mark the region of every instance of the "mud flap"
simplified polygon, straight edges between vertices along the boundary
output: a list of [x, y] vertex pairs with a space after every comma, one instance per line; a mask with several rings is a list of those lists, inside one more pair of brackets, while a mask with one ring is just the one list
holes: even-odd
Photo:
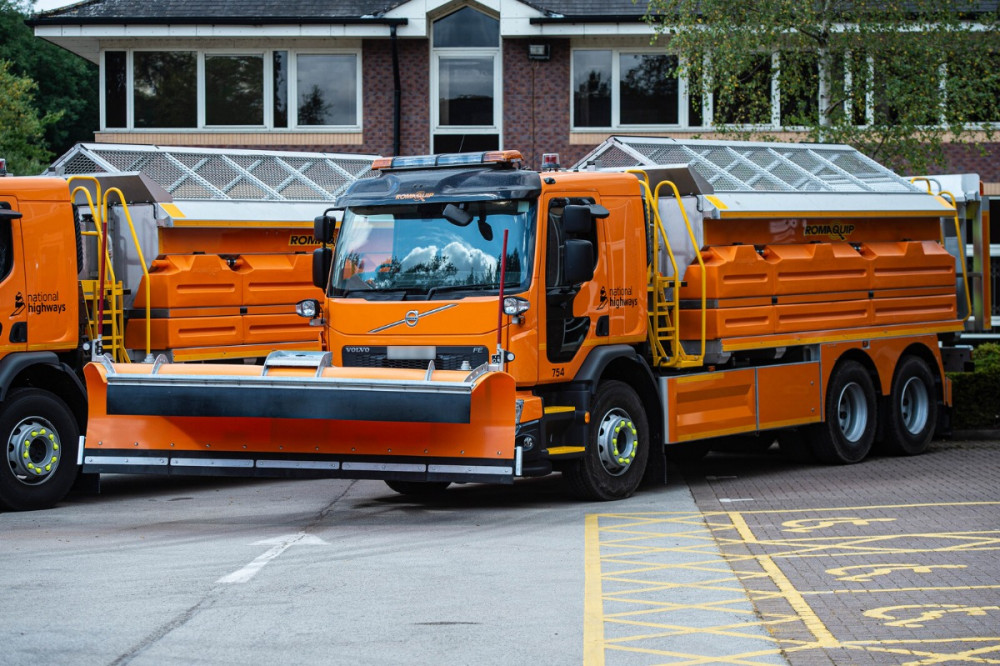
[[[105, 472], [283, 477], [336, 477], [465, 482], [512, 483], [515, 470], [515, 383], [509, 374], [482, 368], [472, 372], [399, 370], [330, 367], [320, 363], [311, 368], [194, 364], [114, 364], [107, 361], [84, 368], [89, 398], [89, 416], [84, 452], [84, 472]], [[296, 355], [313, 359], [315, 352]]]

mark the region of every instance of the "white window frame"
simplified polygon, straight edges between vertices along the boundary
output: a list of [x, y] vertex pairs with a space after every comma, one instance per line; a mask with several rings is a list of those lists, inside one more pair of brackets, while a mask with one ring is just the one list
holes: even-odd
[[[198, 128], [217, 131], [237, 131], [250, 129], [257, 130], [262, 130], [270, 126], [268, 115], [273, 103], [268, 93], [269, 84], [272, 78], [272, 66], [273, 58], [269, 58], [271, 51], [249, 50], [215, 50], [198, 51]], [[205, 89], [206, 81], [206, 60], [208, 56], [240, 56], [261, 57], [263, 65], [262, 72], [263, 79], [262, 84], [263, 108], [262, 124], [256, 125], [209, 125], [206, 121], [207, 114]]]
[[[356, 133], [363, 128], [363, 59], [361, 48], [339, 49], [206, 49], [175, 47], [122, 48], [109, 47], [101, 51], [101, 65], [99, 75], [99, 93], [100, 127], [102, 132], [134, 132], [157, 133], [266, 131], [297, 132]], [[134, 115], [134, 54], [140, 52], [194, 52], [196, 56], [196, 127], [136, 127]], [[327, 54], [354, 55], [356, 71], [355, 102], [356, 123], [349, 125], [298, 125], [297, 62], [298, 55], [323, 55]], [[206, 125], [205, 90], [205, 58], [216, 55], [261, 57], [263, 61], [263, 125]], [[106, 75], [106, 56], [107, 52], [124, 52], [126, 56], [126, 126], [110, 128], [106, 124], [107, 112], [105, 95]], [[286, 52], [288, 56], [288, 127], [274, 127], [274, 74], [273, 65], [275, 52]]]
[[[432, 101], [430, 119], [433, 134], [480, 134], [493, 133], [502, 134], [502, 60], [500, 48], [438, 48], [432, 48], [430, 80]], [[492, 125], [441, 125], [440, 120], [440, 109], [439, 68], [441, 58], [485, 57], [492, 57], [494, 71], [493, 78], [493, 117], [494, 121]]]
[[[683, 76], [678, 77], [678, 122], [674, 124], [620, 124], [620, 94], [621, 72], [620, 59], [621, 55], [661, 55], [677, 57], [676, 54], [665, 51], [661, 48], [636, 47], [636, 48], [621, 47], [579, 46], [571, 49], [570, 68], [570, 116], [571, 131], [580, 132], [597, 132], [623, 130], [632, 131], [647, 131], [688, 127], [688, 90], [687, 77]], [[577, 51], [606, 51], [611, 53], [611, 125], [606, 127], [596, 126], [579, 126], [574, 125], [575, 111], [575, 55]]]
[[[363, 83], [362, 54], [360, 49], [274, 49], [280, 51], [287, 51], [289, 60], [288, 67], [288, 128], [293, 131], [314, 132], [359, 132], [363, 126], [363, 101], [362, 97]], [[353, 55], [355, 59], [356, 84], [355, 89], [355, 112], [356, 122], [351, 125], [298, 125], [298, 118], [298, 59], [299, 55]], [[271, 51], [271, 59], [273, 64], [273, 51]], [[270, 106], [273, 110], [273, 96]]]
[[[429, 21], [430, 25], [430, 38], [427, 43], [430, 50], [429, 94], [430, 111], [429, 118], [429, 139], [432, 146], [436, 135], [488, 134], [496, 134], [498, 138], [498, 149], [503, 149], [504, 134], [503, 129], [503, 40], [499, 17], [475, 7], [464, 5], [458, 7]], [[472, 57], [491, 56], [493, 63], [493, 125], [441, 125], [440, 120], [440, 107], [439, 70], [441, 57]], [[436, 21], [460, 10], [466, 6], [497, 21], [498, 25], [498, 40], [495, 47], [435, 47], [433, 35], [434, 25]]]

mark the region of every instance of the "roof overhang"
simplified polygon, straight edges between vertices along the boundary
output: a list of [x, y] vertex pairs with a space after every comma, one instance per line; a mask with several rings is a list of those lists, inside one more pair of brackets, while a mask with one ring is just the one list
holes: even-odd
[[[259, 39], [275, 40], [388, 38], [394, 29], [399, 38], [427, 38], [430, 34], [430, 24], [437, 15], [458, 7], [454, 0], [407, 1], [379, 15], [338, 17], [178, 17], [174, 18], [144, 17], [112, 19], [41, 14], [27, 20], [36, 36], [56, 44], [93, 62], [98, 62], [102, 40], [141, 40], [148, 44], [158, 40]], [[604, 14], [564, 15], [547, 12], [520, 0], [479, 0], [472, 4], [499, 17], [502, 38], [631, 35], [653, 36], [654, 32], [638, 15], [612, 15]]]

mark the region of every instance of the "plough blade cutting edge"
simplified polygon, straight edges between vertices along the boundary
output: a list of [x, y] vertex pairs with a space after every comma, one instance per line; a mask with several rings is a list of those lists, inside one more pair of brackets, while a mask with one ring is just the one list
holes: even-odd
[[89, 416], [82, 457], [84, 472], [108, 472], [253, 476], [370, 478], [427, 481], [512, 482], [515, 471], [515, 383], [508, 373], [481, 369], [471, 372], [373, 369], [363, 368], [217, 365], [207, 364], [114, 364], [107, 361], [84, 368], [89, 398]]

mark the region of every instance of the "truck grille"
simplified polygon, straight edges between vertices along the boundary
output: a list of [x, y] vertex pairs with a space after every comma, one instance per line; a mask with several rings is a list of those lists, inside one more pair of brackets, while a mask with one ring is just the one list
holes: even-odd
[[[344, 367], [364, 367], [406, 369], [426, 369], [431, 358], [398, 358], [399, 354], [393, 354], [394, 358], [389, 358], [390, 354], [386, 346], [345, 346], [342, 350], [342, 362]], [[489, 361], [489, 350], [483, 346], [438, 346], [433, 361], [436, 369], [447, 370], [460, 370], [464, 361], [468, 363], [470, 370]]]

